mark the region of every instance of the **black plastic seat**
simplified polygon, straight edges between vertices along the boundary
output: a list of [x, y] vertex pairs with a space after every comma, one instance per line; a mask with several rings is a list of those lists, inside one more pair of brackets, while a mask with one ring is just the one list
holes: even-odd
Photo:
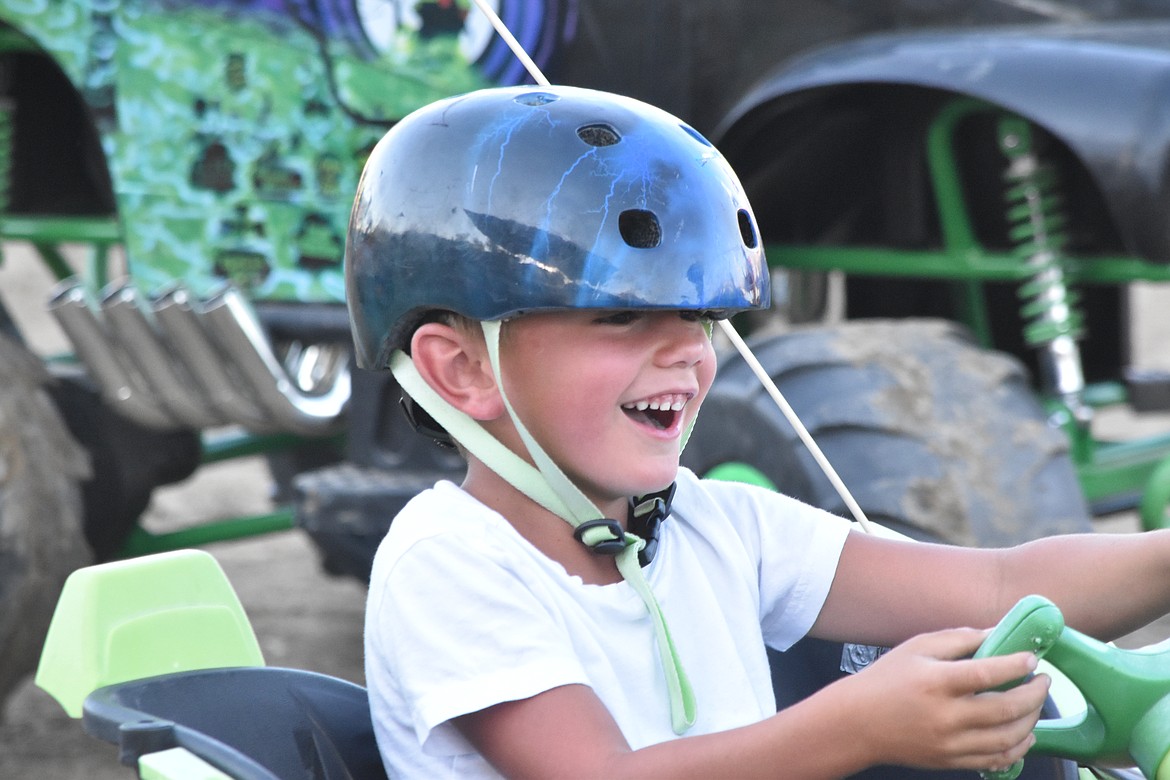
[[237, 780], [384, 780], [386, 776], [374, 738], [366, 689], [345, 680], [303, 670], [268, 667], [240, 667], [180, 672], [111, 685], [92, 692], [84, 701], [83, 726], [90, 735], [119, 746], [121, 763], [136, 767], [141, 756], [180, 747]]

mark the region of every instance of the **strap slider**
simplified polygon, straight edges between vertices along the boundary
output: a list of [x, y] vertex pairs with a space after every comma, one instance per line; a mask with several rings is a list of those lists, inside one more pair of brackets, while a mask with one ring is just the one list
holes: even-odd
[[649, 565], [655, 556], [657, 550], [661, 523], [669, 516], [677, 483], [672, 483], [669, 487], [661, 491], [634, 499], [629, 499], [629, 531], [645, 540], [645, 546], [639, 553], [639, 559], [642, 566]]
[[595, 553], [614, 556], [621, 552], [627, 545], [624, 528], [615, 520], [606, 518], [582, 522], [574, 531], [575, 538]]

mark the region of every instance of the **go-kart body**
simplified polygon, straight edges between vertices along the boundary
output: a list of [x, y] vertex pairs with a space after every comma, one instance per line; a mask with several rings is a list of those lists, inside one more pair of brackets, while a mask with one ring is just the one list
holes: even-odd
[[[76, 571], [66, 583], [48, 635], [36, 679], [93, 737], [118, 746], [118, 760], [154, 780], [233, 778], [240, 780], [375, 780], [386, 776], [375, 741], [365, 689], [355, 683], [307, 671], [266, 666], [242, 605], [214, 557], [200, 550], [182, 550], [94, 566]], [[1076, 775], [1072, 763], [1042, 758], [1052, 756], [1116, 766], [1137, 763], [1147, 778], [1165, 778], [1170, 767], [1170, 647], [1128, 651], [1104, 645], [1066, 627], [1058, 609], [1047, 600], [1035, 595], [1022, 600], [986, 639], [977, 656], [1031, 650], [1049, 663], [1048, 671], [1071, 687], [1063, 716], [1041, 720], [1034, 754], [1018, 772], [1000, 777], [1070, 778]], [[866, 778], [919, 776], [901, 767], [864, 773]], [[784, 680], [776, 680], [777, 693], [783, 697]], [[945, 773], [928, 773], [923, 777], [953, 777]]]

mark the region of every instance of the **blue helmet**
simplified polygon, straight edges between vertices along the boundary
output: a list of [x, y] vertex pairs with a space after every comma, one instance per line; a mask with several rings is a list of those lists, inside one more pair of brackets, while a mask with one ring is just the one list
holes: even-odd
[[385, 135], [370, 154], [358, 186], [347, 238], [345, 264], [347, 296], [359, 367], [384, 369], [393, 350], [406, 348], [414, 328], [428, 312], [446, 309], [476, 320], [497, 320], [526, 312], [574, 309], [661, 309], [706, 311], [718, 316], [769, 305], [768, 273], [757, 225], [742, 186], [722, 155], [695, 131], [674, 116], [633, 99], [580, 88], [527, 86], [483, 90], [429, 104], [406, 117]]

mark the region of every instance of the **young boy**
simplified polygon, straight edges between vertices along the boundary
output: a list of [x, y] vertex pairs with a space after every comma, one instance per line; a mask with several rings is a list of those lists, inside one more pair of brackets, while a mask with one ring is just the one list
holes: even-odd
[[[372, 152], [357, 193], [347, 247], [347, 290], [359, 366], [394, 371], [420, 430], [457, 441], [469, 464], [462, 486], [442, 482], [414, 499], [393, 522], [374, 562], [367, 609], [366, 672], [379, 744], [391, 777], [840, 777], [877, 764], [976, 769], [1008, 766], [1027, 752], [1049, 682], [1042, 674], [1004, 692], [987, 691], [1035, 670], [1029, 653], [970, 660], [988, 628], [1025, 594], [1042, 593], [1060, 605], [1070, 626], [1097, 636], [1118, 637], [1170, 609], [1170, 535], [1060, 537], [1005, 550], [979, 550], [895, 541], [855, 532], [848, 522], [777, 494], [743, 485], [702, 481], [678, 465], [682, 445], [716, 372], [709, 319], [768, 305], [768, 277], [754, 217], [739, 182], [717, 151], [678, 119], [633, 100], [579, 89], [522, 87], [478, 92], [429, 105], [399, 123]], [[776, 713], [764, 644], [783, 650], [805, 635], [894, 648], [874, 665]]]

